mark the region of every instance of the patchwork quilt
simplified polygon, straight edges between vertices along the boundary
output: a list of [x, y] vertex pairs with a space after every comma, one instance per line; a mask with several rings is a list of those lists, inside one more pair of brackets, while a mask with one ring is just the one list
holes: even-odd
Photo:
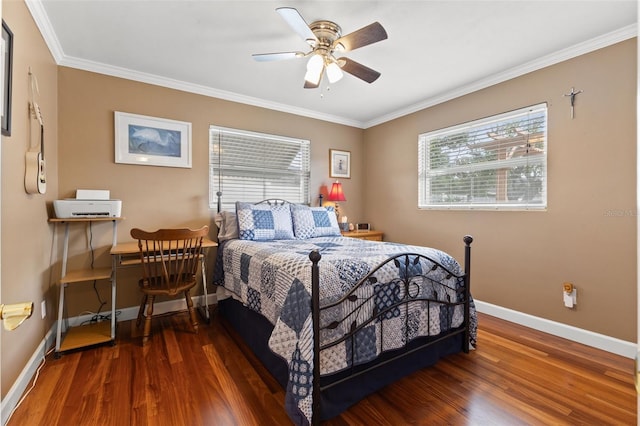
[[[322, 256], [320, 263], [320, 306], [337, 301], [359, 281], [380, 264], [392, 256], [403, 253], [421, 254], [435, 260], [455, 275], [461, 275], [463, 271], [457, 261], [442, 251], [430, 248], [378, 242], [335, 236], [293, 240], [253, 241], [249, 240], [229, 240], [221, 248], [224, 286], [248, 307], [266, 317], [275, 326], [269, 341], [270, 349], [289, 363], [289, 381], [287, 386], [285, 404], [289, 415], [296, 424], [308, 424], [311, 420], [313, 355], [313, 333], [311, 315], [311, 263], [308, 253], [317, 249]], [[354, 296], [323, 312], [320, 320], [322, 329], [320, 337], [321, 346], [349, 332], [345, 328], [362, 325], [361, 331], [355, 336], [356, 344], [349, 339], [322, 351], [320, 359], [321, 374], [331, 374], [371, 360], [383, 352], [404, 346], [408, 341], [421, 336], [435, 336], [450, 329], [459, 327], [463, 322], [463, 307], [423, 301], [411, 303], [407, 309], [389, 309], [379, 321], [365, 323], [375, 309], [379, 312], [392, 303], [405, 288], [394, 281], [408, 274], [419, 277], [421, 290], [442, 301], [457, 301], [459, 288], [464, 283], [441, 268], [433, 268], [433, 263], [422, 259], [408, 268], [392, 262], [375, 271], [375, 279], [358, 288]], [[475, 346], [477, 322], [473, 303], [471, 308], [471, 345]], [[348, 315], [347, 324], [323, 328]], [[450, 289], [432, 284], [432, 280], [446, 283]], [[354, 306], [363, 300], [367, 303]]]

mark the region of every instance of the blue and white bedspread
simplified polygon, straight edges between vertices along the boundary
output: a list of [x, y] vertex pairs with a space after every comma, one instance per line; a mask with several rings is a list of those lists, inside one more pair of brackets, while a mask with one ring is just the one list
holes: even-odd
[[[418, 253], [435, 260], [454, 274], [461, 275], [462, 271], [457, 261], [443, 251], [422, 247], [376, 242], [344, 237], [318, 237], [304, 240], [283, 240], [265, 241], [229, 240], [221, 247], [224, 278], [224, 287], [251, 309], [264, 315], [275, 327], [269, 341], [270, 349], [289, 363], [289, 382], [287, 387], [285, 404], [289, 415], [296, 423], [307, 424], [311, 418], [312, 397], [313, 333], [311, 315], [311, 263], [308, 253], [317, 249], [322, 256], [320, 263], [320, 306], [335, 301], [378, 265], [393, 255], [404, 253]], [[358, 353], [351, 355], [351, 345], [346, 341], [321, 352], [321, 375], [330, 374], [373, 359], [382, 352], [404, 346], [408, 340], [421, 336], [434, 336], [451, 328], [456, 328], [463, 324], [463, 306], [449, 307], [439, 303], [415, 302], [409, 310], [389, 311], [384, 319], [367, 325], [358, 335]], [[377, 283], [368, 284], [359, 288], [357, 298], [370, 300], [370, 305], [356, 311], [356, 323], [364, 322], [375, 307], [383, 308], [399, 289], [398, 285], [389, 289], [386, 295], [375, 287], [391, 281], [403, 273], [392, 262], [376, 272]], [[453, 290], [438, 290], [438, 300], [457, 300], [455, 289], [463, 284], [454, 277], [447, 278], [447, 273], [440, 268], [435, 271], [437, 281], [448, 283]], [[348, 301], [322, 313], [321, 326], [341, 318], [354, 309]], [[339, 328], [320, 332], [321, 345], [346, 333]], [[476, 331], [476, 314], [472, 303], [471, 308], [471, 345], [475, 347]], [[412, 269], [427, 272], [433, 266], [422, 261]], [[384, 339], [380, 339], [380, 332], [384, 332]], [[354, 321], [352, 317], [347, 327]]]

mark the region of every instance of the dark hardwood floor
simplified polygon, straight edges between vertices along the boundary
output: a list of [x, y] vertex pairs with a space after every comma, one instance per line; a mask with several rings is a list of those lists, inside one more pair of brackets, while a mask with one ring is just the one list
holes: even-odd
[[[198, 336], [190, 332], [186, 312], [154, 319], [151, 343], [143, 348], [139, 332], [130, 320], [119, 324], [117, 345], [103, 346], [66, 354], [59, 359], [49, 356], [35, 387], [9, 421], [8, 425], [282, 425], [291, 424], [283, 408], [284, 391], [226, 327], [224, 321], [215, 314], [211, 325], [202, 324]], [[476, 351], [450, 356], [369, 396], [325, 425], [434, 425], [514, 425], [521, 424], [544, 425], [636, 425], [636, 396], [633, 380], [633, 361], [481, 314], [479, 318], [479, 343]]]

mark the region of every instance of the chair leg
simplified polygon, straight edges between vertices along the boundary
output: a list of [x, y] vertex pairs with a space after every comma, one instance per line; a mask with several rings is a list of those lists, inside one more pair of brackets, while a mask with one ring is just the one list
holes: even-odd
[[185, 290], [185, 298], [187, 305], [190, 317], [191, 322], [193, 329], [196, 334], [198, 333], [198, 323], [195, 309], [193, 305], [192, 299], [191, 299], [189, 290]]
[[136, 323], [136, 327], [139, 327], [144, 313], [145, 306], [147, 302], [148, 297], [145, 293], [142, 298], [137, 318]]
[[145, 321], [143, 335], [143, 347], [147, 343], [150, 337], [151, 331], [151, 321], [153, 313], [153, 308], [155, 296], [151, 295], [148, 300], [146, 313], [145, 316]]

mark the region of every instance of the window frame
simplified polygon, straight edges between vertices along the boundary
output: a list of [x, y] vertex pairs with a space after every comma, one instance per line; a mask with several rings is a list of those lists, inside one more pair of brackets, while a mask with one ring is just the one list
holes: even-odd
[[[294, 203], [310, 204], [310, 190], [311, 148], [309, 140], [213, 125], [209, 125], [209, 208], [219, 211], [234, 211], [236, 201], [251, 202], [257, 202], [267, 199], [279, 198]], [[290, 191], [280, 191], [276, 194], [269, 193], [268, 186], [276, 180], [270, 180], [270, 176], [274, 179], [280, 178], [278, 186], [282, 187], [282, 179], [299, 179], [298, 185], [289, 187]], [[299, 168], [281, 169], [282, 161], [286, 161], [286, 155], [291, 156], [291, 146], [300, 145], [300, 150], [294, 157], [289, 164], [299, 163]], [[220, 151], [219, 146], [221, 142], [224, 150], [225, 144], [232, 143], [236, 149], [227, 163], [218, 155]], [[249, 143], [253, 141], [266, 145], [245, 151], [237, 149], [241, 143], [240, 139], [245, 139]], [[283, 156], [265, 155], [275, 153], [274, 144], [280, 143]], [[228, 178], [227, 184], [233, 186], [236, 191], [224, 190], [225, 182], [224, 177]], [[225, 132], [228, 136], [233, 135], [235, 139], [231, 142], [231, 138], [223, 140]], [[231, 200], [225, 200], [225, 192], [231, 192]], [[261, 168], [254, 159], [259, 158], [264, 164]], [[255, 185], [246, 185], [246, 181], [255, 181]], [[240, 157], [240, 164], [238, 155], [246, 155], [245, 160]], [[294, 161], [297, 156], [301, 157], [298, 162]], [[232, 185], [229, 179], [235, 179]], [[254, 155], [260, 152], [264, 155]], [[297, 193], [297, 198], [291, 195]], [[217, 192], [221, 192], [220, 199]], [[268, 143], [270, 148], [265, 148]]]
[[[548, 180], [548, 106], [545, 102], [436, 130], [423, 133], [418, 136], [418, 208], [422, 210], [487, 210], [546, 211], [548, 204], [547, 190]], [[474, 182], [474, 178], [469, 178], [469, 173], [496, 172], [495, 191], [495, 201], [474, 201], [475, 191], [472, 184], [467, 190], [465, 202], [449, 201], [466, 195], [461, 195], [451, 188], [440, 192], [440, 196], [449, 200], [437, 201], [432, 199], [431, 186], [438, 176], [451, 176], [451, 179], [458, 179], [461, 175]], [[521, 179], [525, 179], [527, 188], [531, 185], [530, 180], [539, 191], [535, 193], [541, 200], [532, 202], [531, 192], [525, 190], [524, 200], [520, 201], [508, 199], [500, 201], [500, 197], [509, 196], [508, 172], [517, 170], [521, 172]], [[516, 158], [496, 158], [489, 155], [498, 155], [500, 149], [506, 150], [508, 135], [514, 131], [513, 124], [524, 122], [529, 128], [525, 133], [516, 132], [517, 137], [527, 141], [524, 145], [513, 142], [513, 146], [524, 147], [525, 154]], [[432, 149], [439, 149], [440, 154], [450, 157], [438, 165], [443, 167], [430, 168]], [[447, 145], [438, 141], [448, 137], [452, 139], [458, 138], [466, 145], [458, 151], [448, 150], [454, 143]], [[478, 151], [491, 159], [482, 162], [470, 160]], [[486, 193], [489, 194], [489, 185], [493, 182], [485, 176], [479, 183], [482, 188], [487, 188]], [[482, 135], [491, 126], [496, 126], [498, 133]], [[504, 181], [500, 184], [497, 170], [505, 170]], [[451, 166], [453, 157], [468, 163]], [[481, 145], [491, 146], [492, 140], [496, 150], [483, 150]], [[522, 172], [523, 165], [532, 176], [527, 177]], [[541, 120], [541, 128], [533, 127]], [[484, 138], [484, 142], [476, 140]], [[527, 117], [526, 122], [521, 117]]]

